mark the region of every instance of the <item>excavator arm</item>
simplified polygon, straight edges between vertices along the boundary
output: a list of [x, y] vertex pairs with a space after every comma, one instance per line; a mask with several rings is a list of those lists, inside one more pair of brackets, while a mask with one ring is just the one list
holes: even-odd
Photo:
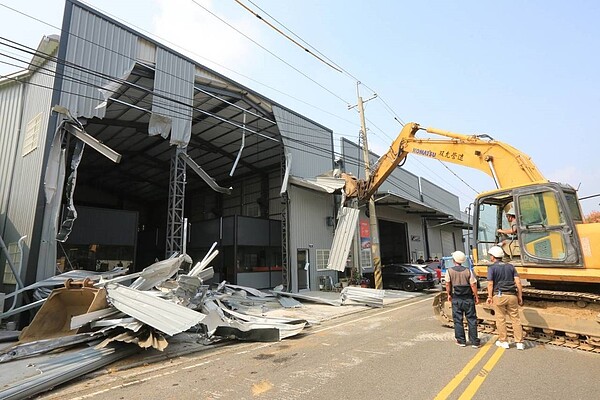
[[[409, 154], [414, 154], [437, 159], [481, 170], [493, 178], [498, 188], [509, 187], [538, 182], [548, 182], [528, 156], [508, 144], [493, 140], [486, 135], [465, 135], [432, 128], [421, 128], [417, 123], [408, 123], [404, 127], [387, 152], [379, 159], [372, 172], [367, 180], [359, 180], [350, 175], [341, 174], [346, 181], [345, 189], [347, 197], [358, 197], [361, 201], [370, 198], [393, 171]], [[419, 130], [444, 137], [446, 139], [421, 139], [414, 137]]]

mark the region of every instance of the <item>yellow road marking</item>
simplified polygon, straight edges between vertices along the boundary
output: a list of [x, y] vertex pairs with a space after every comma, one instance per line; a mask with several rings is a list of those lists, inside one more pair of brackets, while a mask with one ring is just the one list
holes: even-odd
[[478, 374], [469, 385], [462, 394], [459, 398], [459, 400], [467, 400], [472, 399], [476, 392], [498, 361], [503, 354], [505, 350], [504, 348], [498, 348], [483, 367]]
[[447, 399], [449, 396], [460, 384], [467, 376], [472, 369], [476, 366], [489, 350], [496, 340], [498, 336], [493, 336], [488, 341], [476, 354], [458, 374], [442, 389], [434, 399], [435, 400], [440, 400]]

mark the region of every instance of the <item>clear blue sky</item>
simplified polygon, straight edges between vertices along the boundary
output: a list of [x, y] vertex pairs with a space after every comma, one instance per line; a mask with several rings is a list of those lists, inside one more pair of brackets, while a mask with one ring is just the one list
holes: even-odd
[[[240, 0], [253, 9], [261, 8], [364, 84], [359, 87], [364, 100], [376, 92], [401, 120], [467, 134], [486, 133], [517, 148], [530, 156], [547, 178], [577, 186], [581, 197], [600, 193], [600, 166], [598, 162], [600, 114], [600, 56], [598, 50], [600, 35], [600, 2], [594, 1], [445, 1], [407, 2], [403, 1], [303, 0]], [[340, 135], [357, 141], [360, 122], [356, 111], [348, 111], [347, 104], [356, 104], [356, 81], [346, 74], [335, 71], [303, 51], [251, 15], [233, 0], [128, 0], [95, 0], [86, 2], [164, 43], [171, 47], [332, 129], [337, 143]], [[34, 47], [44, 34], [58, 34], [64, 7], [63, 0], [0, 0], [0, 36]], [[452, 172], [439, 162], [414, 156], [408, 159], [405, 168], [453, 192], [460, 197], [463, 209], [481, 191], [493, 189], [492, 179], [480, 172], [448, 164]], [[401, 128], [380, 99], [366, 103], [370, 148], [381, 155]], [[600, 209], [598, 197], [582, 201], [585, 213]], [[208, 9], [265, 48], [260, 47], [209, 13]], [[0, 75], [17, 69], [1, 63], [9, 60], [0, 56]], [[1, 6], [8, 6], [45, 22], [39, 22]], [[0, 46], [1, 54], [8, 51]]]

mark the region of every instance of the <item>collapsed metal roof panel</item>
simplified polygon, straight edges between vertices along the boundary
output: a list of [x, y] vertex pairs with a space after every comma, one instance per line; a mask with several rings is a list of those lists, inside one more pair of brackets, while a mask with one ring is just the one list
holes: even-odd
[[169, 335], [174, 335], [184, 331], [201, 322], [206, 317], [202, 314], [169, 301], [158, 298], [150, 294], [123, 286], [118, 284], [112, 283], [107, 286], [107, 296], [112, 305], [124, 313], [141, 321]]
[[343, 188], [346, 182], [343, 179], [330, 177], [317, 177], [314, 179], [305, 179], [293, 176], [290, 176], [289, 179], [290, 183], [299, 186], [305, 187], [310, 189], [328, 193], [332, 193]]

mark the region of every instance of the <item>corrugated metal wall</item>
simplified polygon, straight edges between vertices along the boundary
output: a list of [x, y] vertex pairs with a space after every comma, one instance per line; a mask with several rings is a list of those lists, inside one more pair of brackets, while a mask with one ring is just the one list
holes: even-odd
[[[124, 77], [133, 67], [136, 60], [138, 37], [130, 32], [115, 24], [73, 3], [68, 38], [64, 31], [61, 40], [67, 40], [67, 50], [66, 61], [78, 67], [65, 66], [60, 104], [68, 108], [75, 117], [104, 117], [105, 108], [95, 108], [104, 101], [104, 97], [98, 89], [108, 84], [108, 79], [100, 77], [97, 73], [102, 73], [118, 78]], [[74, 79], [84, 81], [75, 83]]]
[[334, 210], [333, 195], [314, 191], [290, 185], [289, 190], [290, 199], [289, 212], [289, 223], [291, 228], [289, 232], [289, 243], [288, 252], [290, 257], [289, 272], [291, 279], [292, 292], [298, 292], [297, 262], [296, 255], [298, 249], [308, 249], [310, 261], [310, 290], [318, 290], [318, 276], [338, 276], [336, 271], [317, 271], [316, 262], [316, 249], [330, 249], [332, 244], [334, 232], [332, 227], [327, 226], [326, 218], [333, 216]]
[[0, 86], [0, 235], [3, 235], [5, 224], [12, 178], [17, 147], [19, 139], [22, 104], [22, 97], [24, 89], [24, 84], [19, 82], [11, 82]]
[[[344, 161], [344, 168], [345, 172], [350, 173], [360, 179], [365, 179], [365, 173], [363, 151], [361, 147], [345, 138], [341, 138], [340, 142], [342, 154]], [[369, 158], [372, 167], [377, 162], [377, 156], [370, 152], [370, 160]]]
[[289, 111], [273, 105], [273, 112], [285, 147], [284, 152], [291, 153], [292, 157], [291, 175], [304, 178], [313, 178], [317, 176], [333, 169], [333, 135], [332, 131], [326, 129], [300, 116]]
[[[410, 200], [420, 201], [419, 177], [398, 167], [385, 181], [378, 190], [380, 192], [391, 192]], [[341, 142], [342, 153], [344, 160], [345, 171], [350, 173], [364, 180], [365, 175], [362, 148], [356, 144], [346, 139], [342, 139]], [[370, 157], [371, 167], [373, 167], [380, 156], [370, 153]]]
[[5, 241], [8, 243], [17, 241], [21, 235], [27, 235], [25, 242], [26, 247], [23, 265], [27, 265], [27, 254], [30, 247], [38, 196], [41, 182], [44, 172], [42, 165], [50, 115], [52, 90], [54, 82], [54, 76], [52, 72], [57, 68], [54, 62], [48, 62], [44, 67], [45, 71], [35, 72], [29, 79], [23, 94], [23, 113], [20, 125], [24, 130], [30, 120], [41, 114], [41, 128], [39, 134], [37, 148], [23, 156], [22, 152], [24, 135], [20, 136], [16, 154], [14, 173], [10, 191], [10, 195], [5, 232]]
[[423, 202], [433, 208], [447, 213], [460, 220], [461, 218], [460, 204], [458, 196], [434, 184], [423, 178], [421, 178], [421, 186]]

